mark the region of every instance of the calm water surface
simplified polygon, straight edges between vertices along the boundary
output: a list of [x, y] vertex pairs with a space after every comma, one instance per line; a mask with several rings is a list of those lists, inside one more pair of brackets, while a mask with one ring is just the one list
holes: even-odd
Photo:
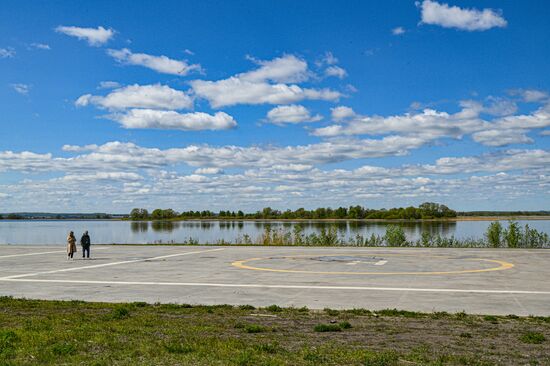
[[[73, 230], [78, 238], [87, 229], [90, 233], [93, 243], [109, 244], [113, 243], [128, 244], [137, 244], [182, 242], [191, 238], [201, 243], [215, 243], [222, 239], [230, 243], [247, 234], [255, 242], [269, 225], [272, 230], [292, 231], [295, 225], [302, 225], [305, 234], [320, 231], [322, 227], [336, 226], [341, 236], [348, 238], [359, 234], [367, 237], [372, 234], [383, 235], [388, 223], [358, 222], [348, 221], [333, 223], [309, 221], [305, 222], [288, 222], [210, 221], [156, 222], [100, 221], [16, 221], [2, 220], [0, 224], [0, 244], [54, 244], [65, 245], [68, 231]], [[471, 238], [482, 238], [490, 221], [459, 221], [457, 222], [437, 222], [401, 223], [409, 240], [416, 240], [424, 230], [447, 237], [453, 236], [458, 239]], [[530, 227], [550, 234], [550, 220], [518, 220], [519, 225], [529, 224]], [[504, 220], [503, 227], [507, 224]]]

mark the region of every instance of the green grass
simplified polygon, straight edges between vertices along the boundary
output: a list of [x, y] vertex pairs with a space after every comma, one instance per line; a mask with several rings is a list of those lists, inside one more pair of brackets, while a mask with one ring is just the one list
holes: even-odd
[[545, 342], [546, 340], [545, 336], [542, 334], [537, 332], [533, 332], [529, 331], [524, 334], [520, 337], [520, 340], [525, 343], [536, 344], [540, 344]]
[[228, 305], [204, 306], [135, 303], [121, 304], [24, 300], [0, 297], [0, 365], [299, 365], [396, 365], [550, 365], [547, 340], [550, 335], [550, 317], [495, 317], [496, 323], [478, 315], [439, 313], [417, 313], [393, 309], [374, 311], [359, 309], [333, 311], [273, 306], [257, 309], [250, 306], [233, 307]]

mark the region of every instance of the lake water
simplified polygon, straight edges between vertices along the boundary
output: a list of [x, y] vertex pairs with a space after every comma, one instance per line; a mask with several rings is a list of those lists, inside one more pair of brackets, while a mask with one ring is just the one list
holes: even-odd
[[[222, 239], [227, 242], [233, 242], [247, 234], [255, 242], [269, 225], [272, 230], [292, 231], [295, 225], [302, 225], [304, 234], [320, 231], [322, 227], [336, 226], [340, 235], [347, 238], [354, 237], [358, 234], [365, 236], [375, 235], [384, 235], [388, 223], [346, 221], [334, 223], [308, 221], [304, 222], [250, 221], [202, 221], [156, 222], [102, 221], [19, 221], [1, 220], [0, 225], [0, 244], [54, 244], [65, 245], [68, 231], [73, 230], [78, 239], [86, 229], [90, 232], [92, 243], [112, 244], [180, 243], [191, 238], [201, 243], [215, 243]], [[491, 221], [460, 221], [456, 222], [433, 222], [401, 223], [409, 240], [416, 240], [424, 230], [446, 237], [453, 236], [458, 239], [473, 238], [482, 238]], [[529, 224], [530, 227], [550, 234], [550, 220], [518, 220], [519, 225]], [[508, 224], [503, 220], [503, 227]]]

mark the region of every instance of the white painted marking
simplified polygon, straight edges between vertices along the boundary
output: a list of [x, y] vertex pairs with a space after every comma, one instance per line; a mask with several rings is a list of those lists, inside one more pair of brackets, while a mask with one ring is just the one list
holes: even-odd
[[333, 290], [369, 291], [424, 292], [457, 293], [503, 294], [521, 294], [544, 295], [550, 295], [550, 291], [503, 290], [465, 289], [431, 288], [410, 288], [388, 287], [339, 286], [294, 285], [245, 284], [223, 283], [205, 283], [183, 282], [158, 282], [148, 281], [144, 282], [130, 281], [105, 281], [83, 280], [45, 279], [26, 279], [5, 277], [0, 279], [0, 281], [9, 282], [51, 283], [72, 284], [87, 284], [110, 285], [131, 285], [142, 286], [146, 285], [155, 286], [172, 286], [197, 287], [257, 288], [294, 289]]
[[181, 256], [210, 252], [215, 251], [225, 250], [225, 248], [216, 248], [218, 249], [213, 249], [180, 253], [154, 257], [150, 257], [141, 259], [122, 261], [79, 267], [66, 268], [57, 270], [31, 273], [9, 276], [0, 278], [0, 280], [16, 279], [24, 277], [37, 276], [37, 275], [58, 273], [75, 271], [84, 269], [88, 269], [99, 268], [118, 265], [150, 261]]
[[360, 263], [359, 261], [353, 261], [351, 262], [345, 264], [347, 265], [356, 265]]
[[[18, 257], [31, 256], [48, 254], [59, 253], [66, 253], [66, 248], [65, 250], [61, 250], [44, 252], [36, 252], [30, 253], [18, 254], [6, 255], [0, 256], [0, 259]], [[109, 248], [102, 247], [100, 248], [91, 248], [95, 251], [96, 250], [104, 250]]]
[[388, 261], [386, 260], [380, 260], [377, 262], [373, 264], [379, 266], [385, 265]]

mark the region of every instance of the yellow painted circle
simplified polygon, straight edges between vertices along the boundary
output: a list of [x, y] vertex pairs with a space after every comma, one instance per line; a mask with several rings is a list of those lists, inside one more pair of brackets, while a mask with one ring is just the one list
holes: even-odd
[[[274, 257], [262, 257], [260, 258], [251, 258], [243, 260], [234, 261], [231, 265], [237, 268], [252, 270], [285, 273], [318, 274], [349, 275], [438, 275], [457, 274], [476, 273], [506, 270], [514, 267], [514, 264], [508, 262], [492, 259], [468, 258], [468, 260], [496, 263], [498, 266], [488, 268], [459, 270], [453, 271], [428, 271], [406, 272], [365, 272], [319, 271], [297, 270], [278, 269], [266, 267], [257, 267], [246, 264], [254, 261], [274, 259]], [[309, 254], [307, 255], [302, 255], [284, 256], [276, 257], [276, 259], [287, 259], [305, 257], [310, 257], [313, 255]], [[395, 254], [375, 253], [381, 256], [420, 256], [415, 254]], [[421, 255], [422, 258], [435, 258], [448, 259], [452, 257], [438, 255]], [[362, 257], [369, 257], [374, 254], [347, 254], [351, 256]], [[334, 253], [323, 255], [314, 255], [319, 257], [326, 256], [334, 256]], [[340, 256], [345, 256], [345, 254], [337, 254]]]

